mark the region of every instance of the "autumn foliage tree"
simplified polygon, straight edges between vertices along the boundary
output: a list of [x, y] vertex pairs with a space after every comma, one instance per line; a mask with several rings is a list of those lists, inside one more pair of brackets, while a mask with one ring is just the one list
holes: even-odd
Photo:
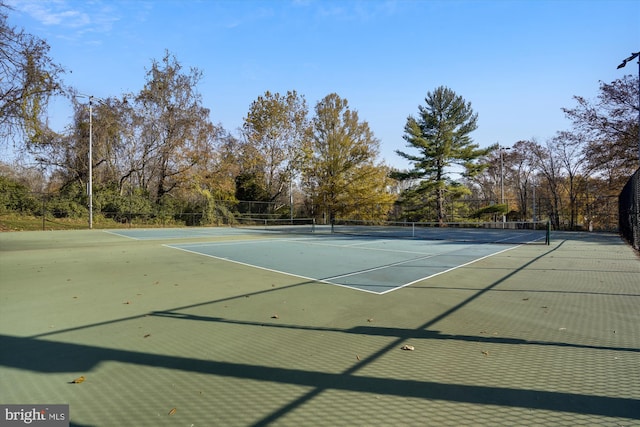
[[360, 120], [357, 111], [350, 109], [348, 101], [333, 93], [326, 96], [316, 104], [311, 126], [310, 141], [303, 170], [303, 178], [306, 190], [316, 211], [321, 214], [325, 220], [333, 221], [337, 218], [378, 219], [385, 218], [388, 209], [395, 197], [387, 191], [390, 181], [388, 177], [388, 168], [376, 162], [380, 143], [374, 136], [367, 122]]
[[[368, 124], [335, 92], [318, 101], [311, 118], [304, 97], [293, 90], [283, 94], [267, 91], [250, 104], [241, 129], [235, 134], [212, 122], [197, 88], [204, 75], [198, 68], [185, 69], [169, 51], [146, 70], [143, 88], [138, 91], [93, 100], [91, 112], [86, 99], [79, 99], [74, 89], [62, 87], [63, 68], [52, 61], [46, 41], [8, 25], [6, 0], [0, 0], [0, 149], [13, 148], [17, 165], [0, 162], [0, 176], [39, 192], [56, 193], [67, 198], [56, 205], [62, 215], [87, 215], [87, 183], [91, 169], [95, 207], [98, 212], [116, 211], [120, 221], [124, 212], [138, 212], [153, 219], [182, 221], [182, 212], [201, 216], [201, 223], [218, 223], [240, 213], [256, 213], [239, 210], [238, 200], [254, 200], [269, 208], [261, 213], [289, 216], [287, 195], [295, 194], [301, 203], [296, 213], [322, 218], [391, 219], [440, 221], [485, 218], [507, 212], [510, 219], [549, 219], [556, 228], [584, 229], [587, 224], [601, 230], [614, 230], [618, 223], [617, 202], [621, 188], [638, 166], [638, 88], [635, 76], [625, 76], [610, 83], [602, 83], [596, 100], [575, 96], [576, 106], [563, 110], [574, 126], [546, 141], [520, 140], [503, 153], [494, 146], [481, 149], [470, 137], [478, 122], [470, 103], [443, 85], [428, 93], [417, 114], [406, 119], [403, 136], [408, 149], [395, 151], [411, 164], [410, 170], [392, 171], [377, 159], [380, 144]], [[48, 101], [57, 95], [70, 98], [73, 110], [72, 122], [61, 132], [53, 132], [47, 125]], [[16, 186], [7, 184], [11, 192], [22, 193]], [[88, 156], [90, 138], [92, 142], [92, 157]]]
[[237, 194], [241, 200], [261, 200], [275, 204], [277, 210], [278, 200], [282, 204], [292, 185], [296, 172], [300, 167], [308, 123], [308, 110], [305, 99], [294, 91], [288, 91], [286, 95], [267, 91], [253, 101], [244, 120], [243, 133], [245, 140], [241, 147], [241, 154], [238, 160], [242, 169], [237, 181]]

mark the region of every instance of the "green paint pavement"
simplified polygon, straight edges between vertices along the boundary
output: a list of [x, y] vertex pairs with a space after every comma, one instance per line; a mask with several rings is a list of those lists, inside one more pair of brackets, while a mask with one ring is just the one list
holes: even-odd
[[[372, 425], [638, 425], [640, 417], [640, 259], [616, 234], [555, 233], [551, 245], [518, 246], [384, 294], [365, 292], [255, 266], [223, 259], [222, 253], [206, 256], [164, 246], [197, 245], [211, 248], [242, 241], [252, 252], [265, 243], [269, 253], [289, 247], [259, 235], [212, 235], [166, 240], [136, 240], [99, 231], [1, 233], [0, 239], [0, 404], [69, 403], [72, 426], [197, 426], [302, 425], [335, 426]], [[351, 250], [344, 247], [336, 258], [348, 268]], [[295, 242], [285, 256], [298, 256], [301, 249]], [[374, 259], [372, 265], [388, 262], [388, 254]], [[81, 384], [68, 383], [82, 374], [87, 379]], [[398, 242], [389, 240], [386, 245], [400, 251]], [[412, 269], [426, 268], [418, 262]]]

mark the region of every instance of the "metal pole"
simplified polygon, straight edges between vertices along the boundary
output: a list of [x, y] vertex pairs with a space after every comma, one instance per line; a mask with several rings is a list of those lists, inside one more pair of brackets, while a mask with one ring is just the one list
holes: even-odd
[[92, 180], [92, 102], [93, 96], [89, 96], [89, 125], [90, 123], [89, 132], [89, 146], [88, 157], [89, 165], [88, 188], [89, 210], [89, 217], [88, 221], [89, 229], [92, 229], [93, 225], [93, 203]]
[[504, 204], [504, 182], [503, 163], [503, 152], [501, 147], [500, 150], [500, 163], [501, 183], [501, 204]]
[[536, 199], [535, 195], [536, 189], [536, 184], [534, 180], [532, 184], [533, 190], [533, 221], [535, 224], [536, 220]]
[[[503, 150], [504, 148], [499, 146], [500, 154], [500, 163], [501, 185], [501, 205], [504, 205], [504, 174], [503, 167], [504, 169], [503, 160]], [[506, 215], [507, 214], [503, 213], [502, 218], [503, 228], [504, 228], [506, 220]]]

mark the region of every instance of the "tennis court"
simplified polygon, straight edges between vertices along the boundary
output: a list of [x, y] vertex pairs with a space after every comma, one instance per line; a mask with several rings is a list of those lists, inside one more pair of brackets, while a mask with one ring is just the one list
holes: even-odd
[[405, 227], [393, 234], [364, 234], [362, 227], [339, 230], [317, 225], [304, 229], [206, 228], [0, 233], [0, 403], [70, 404], [71, 426], [186, 426], [523, 425], [638, 425], [640, 415], [640, 258], [613, 234], [553, 233], [550, 245], [511, 243], [486, 243], [472, 230], [428, 239]]
[[436, 242], [387, 240], [359, 238], [326, 239], [310, 238], [293, 238], [272, 240], [166, 245], [169, 247], [193, 253], [281, 273], [315, 281], [338, 285], [373, 293], [383, 294], [493, 255], [507, 249], [501, 246]]
[[[383, 294], [475, 262], [479, 260], [516, 247], [509, 241], [532, 242], [544, 239], [544, 230], [533, 232], [525, 230], [514, 234], [509, 230], [468, 230], [452, 229], [446, 230], [430, 228], [427, 233], [418, 234], [412, 226], [398, 230], [393, 227], [351, 226], [342, 228], [300, 225], [281, 225], [266, 228], [259, 224], [258, 228], [226, 228], [126, 230], [109, 232], [135, 239], [154, 240], [209, 237], [253, 236], [257, 238], [225, 241], [170, 244], [164, 246], [195, 254], [289, 275], [309, 280], [342, 286], [372, 293]], [[282, 232], [289, 237], [279, 237]], [[493, 244], [485, 242], [503, 242]]]

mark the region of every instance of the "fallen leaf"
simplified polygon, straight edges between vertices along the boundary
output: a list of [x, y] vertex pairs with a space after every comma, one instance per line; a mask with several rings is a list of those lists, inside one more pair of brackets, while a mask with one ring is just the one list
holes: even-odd
[[145, 338], [147, 338], [152, 335], [150, 334], [146, 334], [142, 337]]
[[367, 318], [367, 322], [371, 323], [371, 321], [372, 323], [374, 319], [373, 318], [369, 318], [368, 320]]
[[401, 350], [410, 351], [414, 351], [415, 349], [415, 347], [410, 345], [403, 345], [401, 348]]
[[168, 414], [170, 416], [174, 415], [177, 411], [177, 407], [176, 409], [175, 407], [171, 409]]
[[77, 378], [70, 382], [72, 384], [79, 384], [85, 381], [85, 377], [83, 376], [81, 376]]
[[270, 317], [273, 319], [278, 319], [279, 317], [279, 315], [277, 314], [275, 314]]
[[488, 356], [489, 355], [489, 351], [484, 351], [484, 350], [480, 352], [485, 356]]
[[358, 355], [356, 355], [356, 358], [359, 362], [361, 359], [362, 358]]

